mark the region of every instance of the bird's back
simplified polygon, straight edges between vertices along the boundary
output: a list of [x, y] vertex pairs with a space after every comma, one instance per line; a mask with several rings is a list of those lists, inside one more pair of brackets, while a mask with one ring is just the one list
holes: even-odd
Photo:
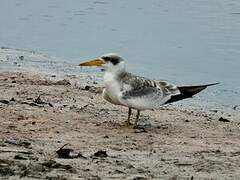
[[143, 110], [146, 109], [154, 109], [158, 108], [167, 101], [174, 95], [180, 94], [180, 92], [177, 87], [177, 86], [173, 84], [166, 81], [162, 81], [150, 80], [150, 79], [134, 75], [130, 73], [125, 72], [118, 77], [119, 78], [118, 80], [122, 85], [120, 101], [127, 106], [137, 109]]

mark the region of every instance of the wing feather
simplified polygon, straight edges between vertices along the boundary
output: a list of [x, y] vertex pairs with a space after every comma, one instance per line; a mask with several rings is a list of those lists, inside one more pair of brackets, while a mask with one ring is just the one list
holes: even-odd
[[[134, 108], [139, 109], [153, 109], [158, 108], [167, 101], [174, 95], [180, 94], [180, 92], [176, 85], [173, 84], [167, 81], [157, 81], [151, 80], [146, 78], [133, 75], [129, 73], [126, 73], [120, 77], [120, 79], [123, 85], [122, 91], [121, 98], [125, 104]], [[130, 88], [125, 88], [123, 87], [132, 87]]]

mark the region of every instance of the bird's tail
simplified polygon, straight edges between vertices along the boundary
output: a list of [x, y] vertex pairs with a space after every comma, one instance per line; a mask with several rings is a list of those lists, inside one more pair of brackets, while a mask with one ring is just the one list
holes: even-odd
[[180, 94], [172, 96], [165, 104], [166, 104], [178, 101], [183, 99], [190, 98], [194, 95], [200, 92], [205, 89], [209, 86], [211, 86], [219, 84], [220, 83], [213, 83], [211, 84], [202, 85], [192, 86], [184, 86], [178, 87], [178, 88], [180, 92]]

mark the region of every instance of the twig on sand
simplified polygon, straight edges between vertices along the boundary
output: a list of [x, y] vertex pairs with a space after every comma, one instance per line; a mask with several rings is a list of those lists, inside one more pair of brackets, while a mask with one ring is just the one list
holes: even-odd
[[59, 158], [71, 159], [76, 158], [81, 158], [85, 159], [87, 158], [80, 153], [81, 152], [73, 154], [72, 152], [75, 150], [68, 148], [63, 148], [67, 145], [69, 145], [69, 143], [65, 144], [55, 152], [57, 153]]
[[16, 153], [29, 154], [34, 154], [30, 151], [19, 150], [5, 149], [0, 149], [0, 153]]

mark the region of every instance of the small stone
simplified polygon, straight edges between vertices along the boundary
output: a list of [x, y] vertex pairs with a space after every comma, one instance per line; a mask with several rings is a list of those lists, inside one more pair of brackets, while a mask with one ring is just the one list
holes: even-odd
[[99, 123], [94, 124], [97, 126], [98, 126], [102, 125]]
[[84, 90], [88, 90], [86, 91], [90, 90], [91, 86], [86, 85], [84, 89]]
[[96, 152], [96, 154], [95, 152], [93, 156], [95, 157], [99, 157], [103, 158], [108, 157], [107, 152], [103, 150], [100, 150]]
[[220, 116], [219, 121], [224, 122], [229, 122], [231, 121], [225, 118], [221, 117]]
[[53, 107], [53, 104], [49, 103], [47, 104], [51, 107]]
[[21, 60], [24, 60], [24, 56], [19, 56], [20, 61]]
[[156, 153], [156, 150], [154, 149], [151, 150], [152, 153]]
[[14, 159], [21, 160], [27, 160], [27, 158], [22, 156], [19, 154], [18, 154], [14, 156]]
[[55, 152], [58, 154], [58, 158], [72, 159], [71, 158], [73, 157], [70, 156], [70, 152], [71, 152], [74, 150], [67, 148], [66, 149], [62, 147], [63, 148], [61, 148]]

